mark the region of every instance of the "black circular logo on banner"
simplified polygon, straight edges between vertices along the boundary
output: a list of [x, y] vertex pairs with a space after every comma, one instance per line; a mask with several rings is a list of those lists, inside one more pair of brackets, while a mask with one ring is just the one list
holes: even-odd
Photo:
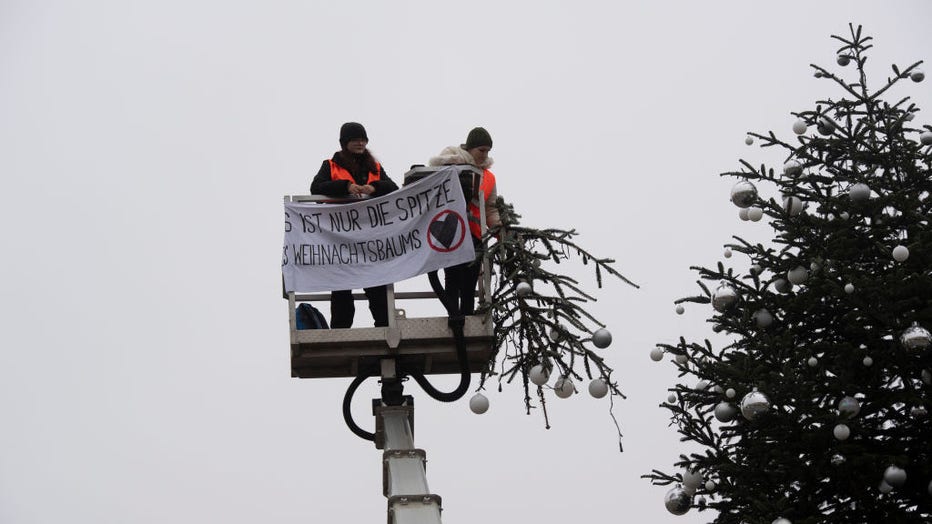
[[451, 210], [446, 210], [437, 214], [431, 221], [429, 225], [428, 243], [433, 250], [440, 252], [448, 252], [456, 250], [462, 243], [466, 235], [466, 226], [462, 217], [457, 213]]

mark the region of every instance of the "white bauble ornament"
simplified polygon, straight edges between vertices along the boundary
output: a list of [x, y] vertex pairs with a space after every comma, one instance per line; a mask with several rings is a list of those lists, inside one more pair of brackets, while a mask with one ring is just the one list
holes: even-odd
[[736, 183], [731, 190], [730, 199], [734, 204], [740, 208], [747, 208], [757, 199], [758, 193], [756, 187], [750, 182], [746, 180], [743, 180]]
[[884, 470], [883, 480], [892, 487], [899, 487], [906, 483], [907, 476], [906, 471], [894, 465], [890, 465]]
[[807, 361], [807, 365], [810, 367], [816, 367], [818, 364], [818, 359], [815, 357], [810, 357]]
[[705, 380], [699, 380], [693, 388], [697, 391], [703, 391], [708, 388], [709, 383]]
[[795, 285], [799, 285], [806, 281], [809, 273], [807, 269], [801, 266], [797, 266], [797, 267], [787, 272], [787, 278], [789, 282]]
[[923, 81], [925, 77], [924, 72], [921, 70], [917, 69], [910, 73], [910, 79], [917, 83]]
[[516, 288], [516, 292], [517, 296], [521, 297], [525, 297], [529, 295], [533, 290], [531, 284], [527, 282], [522, 281], [517, 284]]
[[769, 327], [773, 322], [773, 316], [767, 309], [761, 309], [756, 311], [752, 316], [755, 321], [757, 326], [763, 329]]
[[907, 247], [902, 245], [897, 245], [892, 251], [892, 256], [895, 261], [900, 262], [904, 262], [909, 256], [909, 251]]
[[926, 369], [924, 369], [921, 373], [921, 379], [924, 384], [928, 385], [932, 385], [932, 372]]
[[893, 488], [889, 484], [882, 480], [881, 481], [878, 486], [879, 491], [884, 494], [890, 493], [891, 492]]
[[692, 471], [687, 469], [683, 474], [683, 487], [694, 490], [699, 488], [703, 482], [703, 478], [701, 473]]
[[600, 328], [593, 333], [592, 339], [593, 345], [600, 349], [607, 348], [611, 344], [612, 340], [612, 336], [609, 330], [604, 328]]
[[837, 424], [833, 430], [833, 434], [836, 439], [840, 441], [843, 441], [849, 438], [850, 434], [850, 430], [847, 425], [843, 424]]
[[677, 396], [673, 393], [671, 393], [667, 398], [668, 403], [673, 404], [677, 401]]
[[766, 395], [760, 392], [756, 389], [746, 394], [742, 399], [739, 405], [742, 414], [747, 420], [752, 421], [769, 411], [771, 404]]
[[724, 312], [728, 310], [736, 304], [739, 298], [737, 293], [734, 288], [723, 281], [712, 294], [711, 302], [714, 309], [719, 312]]
[[786, 162], [783, 167], [783, 173], [787, 176], [791, 177], [800, 175], [802, 172], [802, 165], [796, 160], [791, 159]]
[[920, 141], [922, 145], [932, 145], [932, 131], [925, 131], [920, 134]]
[[663, 348], [659, 347], [656, 347], [651, 350], [650, 355], [651, 360], [657, 362], [662, 360], [665, 352]]
[[783, 199], [783, 208], [785, 212], [791, 216], [797, 216], [803, 211], [804, 207], [803, 201], [799, 198], [795, 196], [785, 196]]
[[763, 215], [763, 211], [760, 207], [754, 206], [748, 207], [748, 217], [750, 221], [755, 222], [759, 221]]
[[676, 304], [675, 310], [676, 314], [681, 315], [684, 313], [685, 309], [682, 305], [678, 304], [677, 306]]
[[756, 264], [752, 264], [749, 268], [749, 273], [753, 275], [758, 275], [762, 272], [762, 268], [760, 265]]
[[873, 361], [872, 357], [866, 355], [862, 361], [862, 364], [866, 367], [870, 367], [873, 365]]
[[745, 139], [745, 144], [749, 146], [753, 144], [754, 142], [754, 141], [753, 137], [749, 136], [748, 135]]
[[773, 281], [774, 288], [777, 292], [785, 294], [792, 290], [792, 286], [787, 280], [780, 278]]
[[805, 133], [807, 129], [807, 123], [802, 119], [798, 119], [793, 125], [792, 129], [795, 134], [801, 135]]
[[771, 523], [774, 524], [792, 524], [792, 522], [785, 518], [781, 517], [776, 519]]
[[596, 378], [591, 381], [588, 387], [588, 390], [591, 396], [598, 399], [604, 397], [608, 392], [608, 386], [605, 380], [601, 378]]
[[852, 202], [862, 202], [867, 201], [870, 197], [871, 190], [866, 184], [862, 183], [857, 183], [852, 185], [849, 189], [849, 197]]
[[548, 333], [548, 338], [549, 338], [551, 342], [556, 342], [560, 340], [562, 336], [559, 330], [555, 328], [552, 328]]
[[843, 212], [839, 214], [839, 218], [843, 220], [847, 220], [851, 217], [850, 216], [848, 212]]
[[738, 212], [739, 219], [743, 221], [747, 221], [749, 220], [748, 213], [748, 209], [746, 208], [740, 208]]
[[728, 388], [725, 392], [725, 396], [728, 398], [732, 399], [736, 397], [736, 391], [732, 388]]
[[734, 406], [726, 402], [720, 402], [715, 406], [714, 411], [714, 415], [717, 420], [724, 423], [733, 420], [734, 416], [736, 415], [737, 411]]
[[731, 258], [732, 254], [732, 250], [729, 248], [725, 248], [723, 255], [726, 258]]
[[676, 354], [674, 358], [675, 362], [679, 364], [686, 364], [688, 360], [688, 359], [687, 355], [683, 354]]
[[847, 283], [844, 287], [844, 291], [848, 294], [852, 294], [855, 290], [855, 286], [851, 283]]
[[469, 400], [469, 406], [471, 411], [476, 414], [483, 414], [488, 410], [489, 406], [489, 402], [488, 398], [481, 393], [477, 393]]
[[927, 330], [918, 324], [914, 322], [912, 326], [908, 328], [901, 334], [900, 339], [901, 344], [906, 348], [912, 350], [922, 350], [928, 348], [932, 342], [932, 334]]
[[711, 492], [715, 490], [716, 486], [715, 482], [711, 480], [707, 480], [709, 481], [706, 481], [705, 486], [706, 491]]
[[850, 62], [851, 58], [849, 55], [841, 54], [836, 55], [836, 60], [837, 64], [843, 67], [847, 66]]
[[861, 407], [859, 402], [855, 397], [849, 396], [845, 396], [839, 400], [838, 407], [838, 415], [844, 418], [853, 418], [859, 414]]
[[674, 487], [665, 494], [664, 502], [666, 509], [671, 513], [675, 515], [682, 515], [688, 512], [692, 504], [692, 496], [685, 490], [681, 487]]
[[558, 378], [554, 385], [554, 390], [556, 395], [560, 398], [567, 398], [571, 396], [575, 391], [574, 385], [570, 377], [561, 377], [563, 378]]
[[549, 377], [549, 371], [542, 364], [537, 364], [530, 369], [528, 376], [529, 380], [534, 384], [538, 386], [542, 386], [548, 381]]

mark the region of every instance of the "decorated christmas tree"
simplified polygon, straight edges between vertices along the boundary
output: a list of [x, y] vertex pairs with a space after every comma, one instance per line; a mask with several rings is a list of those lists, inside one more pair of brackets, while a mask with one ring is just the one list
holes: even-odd
[[720, 263], [715, 268], [697, 267], [700, 293], [677, 301], [677, 313], [688, 302], [708, 306], [714, 341], [660, 344], [650, 355], [657, 362], [669, 358], [684, 383], [673, 386], [665, 407], [689, 449], [668, 473], [657, 469], [645, 476], [668, 489], [664, 504], [672, 514], [709, 510], [716, 523], [932, 522], [932, 422], [928, 414], [932, 400], [932, 227], [932, 126], [918, 124], [922, 115], [907, 95], [910, 88], [925, 79], [918, 62], [902, 69], [893, 64], [890, 76], [875, 85], [869, 84], [865, 67], [873, 40], [853, 25], [846, 37], [832, 36], [841, 44], [832, 70], [813, 65], [815, 75], [831, 87], [835, 94], [796, 114], [792, 140], [769, 133], [749, 133], [746, 143], [785, 151], [785, 163], [776, 169], [741, 161], [741, 170], [722, 174], [737, 179], [730, 196], [742, 220], [768, 219], [774, 231], [773, 241], [761, 244], [735, 237], [724, 253], [729, 262], [748, 266], [740, 271]]

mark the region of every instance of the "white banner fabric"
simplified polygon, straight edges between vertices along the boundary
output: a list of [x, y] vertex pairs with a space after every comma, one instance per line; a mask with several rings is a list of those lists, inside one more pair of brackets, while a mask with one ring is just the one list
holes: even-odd
[[450, 166], [387, 195], [345, 204], [303, 203], [285, 203], [285, 229], [282, 268], [286, 291], [300, 293], [366, 288], [396, 282], [445, 267], [474, 260], [475, 254], [468, 223], [466, 204], [456, 169]]

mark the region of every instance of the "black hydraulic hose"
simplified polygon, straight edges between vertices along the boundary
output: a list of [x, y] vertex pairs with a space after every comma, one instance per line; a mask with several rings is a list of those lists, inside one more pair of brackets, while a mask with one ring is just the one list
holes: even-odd
[[352, 417], [351, 408], [352, 399], [358, 387], [369, 377], [362, 375], [354, 378], [347, 390], [345, 394], [342, 407], [344, 420], [351, 431], [362, 439], [371, 441], [375, 441], [375, 434], [364, 430], [356, 424]]
[[450, 326], [453, 332], [456, 345], [456, 351], [461, 373], [460, 382], [456, 389], [451, 392], [441, 392], [432, 385], [422, 373], [411, 373], [412, 378], [420, 385], [428, 395], [436, 400], [444, 402], [452, 402], [462, 398], [469, 389], [471, 378], [468, 366], [467, 353], [464, 333], [465, 317], [460, 313], [456, 304], [447, 295], [440, 282], [436, 270], [428, 273], [429, 280], [435, 293], [444, 305], [448, 313]]

